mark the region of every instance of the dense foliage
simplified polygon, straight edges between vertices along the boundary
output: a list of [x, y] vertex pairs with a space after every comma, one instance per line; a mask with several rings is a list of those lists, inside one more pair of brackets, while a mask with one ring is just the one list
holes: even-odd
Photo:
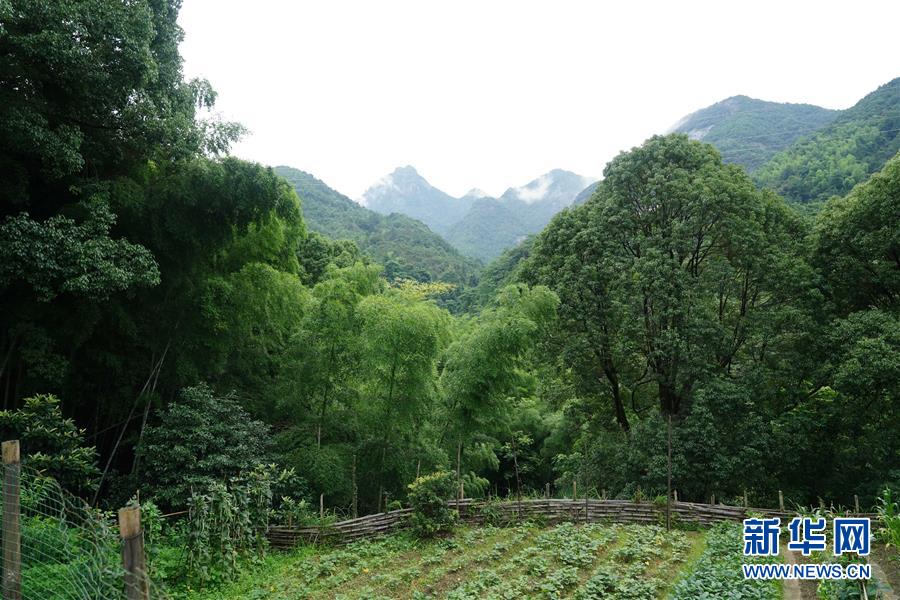
[[67, 489], [77, 493], [92, 490], [100, 473], [96, 465], [97, 455], [95, 448], [86, 444], [84, 430], [78, 428], [72, 419], [63, 418], [58, 397], [40, 394], [25, 399], [22, 409], [13, 411], [8, 410], [0, 411], [0, 434], [3, 440], [20, 440], [20, 457], [27, 467], [56, 480]]
[[477, 312], [491, 303], [499, 290], [518, 280], [518, 268], [529, 255], [533, 246], [535, 236], [530, 236], [520, 243], [503, 251], [503, 253], [485, 266], [480, 275], [476, 286], [466, 289], [462, 296], [462, 302], [467, 312]]

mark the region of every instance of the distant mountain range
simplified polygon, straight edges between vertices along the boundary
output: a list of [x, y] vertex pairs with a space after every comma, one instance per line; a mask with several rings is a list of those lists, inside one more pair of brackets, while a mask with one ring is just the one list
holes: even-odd
[[450, 244], [421, 222], [400, 214], [382, 215], [369, 210], [331, 188], [310, 174], [290, 167], [280, 166], [274, 170], [292, 185], [301, 199], [304, 218], [309, 228], [333, 239], [347, 239], [355, 241], [363, 252], [385, 267], [389, 278], [405, 277], [425, 281], [443, 281], [465, 287], [475, 284], [481, 265], [477, 260], [462, 255]]
[[595, 180], [564, 170], [555, 169], [520, 187], [511, 187], [498, 198], [493, 198], [476, 189], [459, 198], [451, 196], [431, 185], [411, 165], [397, 169], [366, 190], [360, 200], [367, 208], [384, 215], [398, 213], [420, 220], [434, 231], [440, 234], [462, 253], [486, 262], [500, 255], [505, 249], [515, 245], [529, 235], [539, 232], [559, 210], [572, 204], [575, 198]]
[[[461, 297], [462, 303], [479, 304], [490, 295], [490, 289], [506, 280], [528, 252], [529, 244], [521, 243], [540, 231], [562, 208], [587, 201], [600, 183], [568, 171], [555, 169], [520, 187], [511, 187], [498, 198], [476, 189], [456, 198], [431, 185], [412, 166], [400, 167], [367, 189], [360, 200], [365, 207], [338, 193], [308, 173], [287, 167], [279, 167], [275, 170], [294, 185], [303, 202], [303, 209], [309, 228], [332, 238], [354, 240], [366, 254], [385, 266], [389, 275], [452, 282], [470, 290]], [[900, 151], [900, 77], [878, 88], [847, 110], [831, 110], [811, 105], [774, 103], [742, 96], [728, 98], [684, 117], [671, 129], [716, 146], [725, 161], [743, 165], [759, 186], [771, 188], [790, 201], [804, 204], [807, 210], [814, 210], [831, 196], [846, 194], [853, 186], [865, 180]], [[482, 264], [503, 257], [483, 272], [484, 282], [474, 289]]]

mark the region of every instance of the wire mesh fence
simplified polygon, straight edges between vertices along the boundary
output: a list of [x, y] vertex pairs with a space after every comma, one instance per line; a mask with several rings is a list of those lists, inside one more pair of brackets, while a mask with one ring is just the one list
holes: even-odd
[[135, 559], [135, 547], [142, 549], [142, 544], [134, 542], [143, 536], [138, 520], [124, 539], [117, 524], [115, 514], [90, 507], [86, 501], [64, 490], [54, 479], [15, 460], [8, 461], [4, 451], [2, 490], [3, 505], [2, 556], [3, 583], [2, 600], [86, 600], [166, 598], [164, 592], [151, 584], [143, 568], [143, 555]]

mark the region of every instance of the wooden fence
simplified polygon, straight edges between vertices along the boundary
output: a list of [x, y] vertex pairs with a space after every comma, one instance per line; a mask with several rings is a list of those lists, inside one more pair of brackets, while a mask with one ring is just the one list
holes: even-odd
[[[28, 538], [29, 533], [22, 530], [22, 470], [19, 440], [2, 441], [2, 527], [0, 531], [2, 550], [2, 600], [23, 600], [23, 561], [22, 552], [23, 544], [31, 544], [33, 553], [37, 541]], [[119, 532], [122, 545], [122, 590], [127, 600], [150, 600], [150, 581], [146, 571], [140, 506], [127, 506], [118, 511]], [[61, 508], [48, 515], [58, 519], [65, 509]], [[73, 594], [97, 592], [97, 590], [72, 590]], [[45, 554], [48, 564], [54, 564], [55, 559]], [[96, 594], [83, 597], [100, 598]]]
[[[620, 500], [585, 499], [527, 499], [488, 503], [475, 499], [453, 500], [448, 503], [450, 507], [458, 510], [460, 521], [469, 524], [482, 524], [489, 522], [508, 524], [531, 519], [553, 524], [565, 521], [590, 523], [599, 522], [665, 524], [666, 504]], [[288, 527], [270, 526], [267, 537], [273, 547], [285, 549], [293, 547], [300, 542], [319, 542], [346, 543], [365, 538], [383, 535], [403, 528], [412, 509], [404, 509], [365, 516], [324, 526]], [[692, 523], [700, 525], [710, 525], [719, 521], [742, 521], [750, 513], [762, 514], [769, 517], [791, 518], [795, 513], [779, 510], [684, 502], [672, 502], [670, 511], [673, 523]], [[860, 513], [856, 516], [872, 516]]]

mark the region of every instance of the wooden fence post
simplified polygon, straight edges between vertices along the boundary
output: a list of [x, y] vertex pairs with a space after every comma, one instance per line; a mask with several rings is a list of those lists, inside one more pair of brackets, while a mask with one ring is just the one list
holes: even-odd
[[673, 502], [675, 503], [679, 502], [678, 501], [677, 489], [674, 489], [673, 492]]
[[778, 490], [779, 506], [779, 510], [783, 513], [785, 509], [784, 507], [784, 503], [783, 492], [780, 490]]
[[2, 442], [3, 482], [3, 515], [2, 519], [3, 531], [3, 600], [21, 600], [21, 555], [20, 510], [20, 449], [18, 440]]
[[746, 510], [748, 507], [748, 496], [747, 491], [748, 490], [744, 489], [743, 494], [743, 506]]
[[545, 498], [548, 499], [550, 498], [550, 484], [548, 481], [545, 486]]
[[855, 511], [858, 515], [860, 513], [860, 509], [858, 495], [854, 495], [854, 501]]
[[577, 481], [573, 479], [572, 486], [572, 501], [577, 500]]
[[324, 494], [320, 492], [320, 520], [324, 520]]
[[127, 600], [149, 600], [149, 581], [147, 576], [143, 543], [143, 532], [141, 526], [141, 510], [139, 506], [130, 506], [119, 509], [118, 514], [119, 531], [123, 541], [122, 559], [125, 572], [125, 590]]

